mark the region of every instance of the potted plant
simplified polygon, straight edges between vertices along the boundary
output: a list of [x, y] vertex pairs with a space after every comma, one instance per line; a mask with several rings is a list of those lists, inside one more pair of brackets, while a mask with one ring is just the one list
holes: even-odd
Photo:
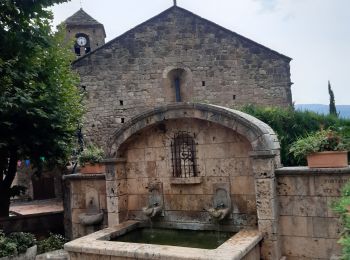
[[308, 166], [311, 168], [327, 168], [348, 167], [348, 152], [350, 148], [350, 141], [343, 136], [336, 132], [332, 130], [322, 130], [317, 132], [310, 134], [306, 137], [300, 138], [291, 145], [290, 152], [294, 154], [295, 157], [307, 157]]
[[80, 173], [89, 174], [97, 174], [104, 173], [105, 171], [105, 166], [101, 161], [103, 160], [104, 156], [104, 151], [100, 148], [93, 145], [89, 145], [84, 149], [78, 157], [78, 161], [80, 166]]

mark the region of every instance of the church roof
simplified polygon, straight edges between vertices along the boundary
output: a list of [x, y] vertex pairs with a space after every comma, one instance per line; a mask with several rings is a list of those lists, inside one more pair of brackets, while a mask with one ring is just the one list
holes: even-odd
[[95, 25], [99, 25], [104, 26], [88, 14], [81, 8], [80, 10], [79, 10], [71, 16], [67, 18], [64, 22], [67, 25], [87, 25], [91, 26]]
[[191, 16], [215, 27], [219, 30], [222, 30], [229, 34], [230, 34], [240, 39], [256, 46], [264, 49], [272, 54], [277, 56], [290, 62], [293, 59], [263, 45], [245, 37], [239, 34], [221, 26], [211, 21], [201, 17], [200, 16], [189, 11], [176, 5], [174, 5], [157, 15], [151, 18], [131, 29], [120, 35], [103, 45], [89, 53], [79, 58], [73, 62], [73, 64], [77, 62], [82, 59], [86, 58], [95, 52], [100, 50], [121, 39], [127, 36], [131, 32], [161, 17], [165, 16], [170, 13], [178, 11], [183, 13], [186, 15]]

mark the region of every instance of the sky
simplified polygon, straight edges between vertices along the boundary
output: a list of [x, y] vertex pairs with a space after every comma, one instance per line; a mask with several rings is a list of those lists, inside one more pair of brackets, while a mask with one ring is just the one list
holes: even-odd
[[[177, 5], [233, 31], [279, 52], [293, 59], [291, 63], [291, 73], [293, 102], [297, 104], [329, 104], [328, 83], [329, 79], [335, 95], [336, 105], [350, 105], [350, 81], [347, 77], [350, 73], [350, 0], [177, 0]], [[53, 25], [57, 25], [76, 12], [82, 6], [87, 13], [104, 25], [108, 41], [165, 10], [173, 5], [173, 0], [130, 0], [126, 1], [118, 0], [74, 0], [53, 7], [54, 21]]]

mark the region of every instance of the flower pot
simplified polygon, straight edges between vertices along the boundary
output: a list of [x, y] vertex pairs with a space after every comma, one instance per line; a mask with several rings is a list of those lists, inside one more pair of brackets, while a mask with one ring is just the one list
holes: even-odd
[[308, 167], [313, 168], [337, 168], [348, 167], [348, 152], [346, 151], [327, 151], [323, 152], [320, 152], [311, 154], [307, 156]]
[[100, 174], [105, 173], [105, 165], [101, 163], [95, 163], [93, 164], [89, 163], [85, 163], [83, 167], [82, 165], [80, 168], [80, 173], [85, 174]]

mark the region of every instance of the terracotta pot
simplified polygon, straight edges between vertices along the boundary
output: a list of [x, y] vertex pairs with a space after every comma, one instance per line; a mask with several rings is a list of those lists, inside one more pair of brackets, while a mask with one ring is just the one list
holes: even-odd
[[80, 167], [80, 173], [85, 174], [100, 174], [105, 173], [105, 165], [101, 163], [96, 163], [92, 164], [90, 163], [86, 163], [84, 166]]
[[348, 152], [346, 151], [327, 151], [323, 152], [320, 152], [311, 154], [307, 156], [308, 167], [313, 168], [337, 168], [348, 167]]

